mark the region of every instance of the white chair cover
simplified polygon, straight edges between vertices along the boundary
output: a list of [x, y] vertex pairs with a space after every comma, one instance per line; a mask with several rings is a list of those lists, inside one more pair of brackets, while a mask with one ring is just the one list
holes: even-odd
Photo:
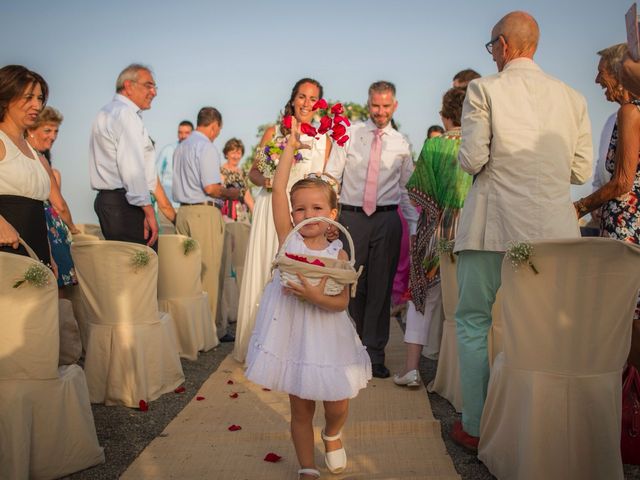
[[201, 277], [201, 270], [202, 266], [200, 245], [195, 241], [195, 248], [185, 255], [184, 250], [184, 242], [188, 237], [181, 235], [159, 235], [158, 258], [159, 263], [158, 276], [158, 299], [160, 311], [169, 312], [174, 320], [175, 332], [180, 357], [195, 361], [199, 351], [208, 351], [219, 344], [214, 322], [211, 316], [207, 293], [202, 290]]
[[462, 398], [460, 382], [459, 365], [457, 345], [455, 313], [458, 295], [458, 290], [456, 278], [456, 265], [447, 254], [441, 254], [440, 259], [440, 267], [442, 302], [445, 320], [443, 324], [441, 341], [436, 374], [434, 378], [428, 386], [428, 391], [437, 393], [450, 402], [456, 411], [460, 412], [462, 408]]
[[82, 234], [86, 234], [96, 236], [100, 239], [104, 241], [104, 237], [101, 230], [100, 226], [96, 224], [74, 224]]
[[492, 310], [492, 323], [488, 333], [488, 353], [490, 368], [492, 366], [497, 355], [503, 351], [502, 328], [502, 291], [500, 288], [496, 294], [496, 298]]
[[535, 251], [532, 261], [540, 273], [536, 276], [528, 266], [522, 266], [516, 272], [506, 257], [502, 265], [503, 351], [496, 359], [490, 378], [480, 431], [479, 457], [499, 479], [603, 479], [623, 479], [620, 451], [621, 421], [621, 376], [630, 346], [632, 319], [640, 286], [640, 248], [613, 239], [586, 238], [581, 239], [533, 243]]
[[71, 302], [73, 308], [73, 312], [80, 332], [80, 336], [82, 344], [82, 348], [83, 354], [86, 350], [86, 346], [88, 337], [87, 316], [85, 302], [80, 286], [76, 284], [77, 285], [70, 285], [65, 287], [65, 295]]
[[72, 241], [75, 242], [91, 241], [96, 240], [101, 240], [100, 236], [89, 234], [80, 233], [78, 234], [73, 234], [72, 237]]
[[79, 328], [73, 310], [71, 301], [66, 299], [59, 299], [59, 336], [60, 340], [59, 353], [59, 365], [68, 365], [75, 364], [79, 359], [82, 353], [82, 346]]
[[[185, 380], [177, 350], [172, 317], [168, 313], [158, 312], [157, 293], [157, 280], [158, 258], [154, 251], [148, 247], [133, 243], [113, 241], [91, 241], [72, 243], [71, 250], [86, 308], [87, 338], [85, 368], [91, 401], [108, 405], [121, 404], [130, 407], [138, 407], [140, 400], [149, 402], [174, 389]], [[137, 252], [148, 254], [149, 261], [146, 266], [135, 268], [131, 262]]]
[[77, 364], [58, 368], [59, 347], [58, 290], [54, 275], [48, 270], [49, 285], [38, 287], [26, 282], [14, 289], [13, 284], [23, 276], [29, 267], [40, 263], [27, 257], [8, 253], [0, 253], [0, 310], [2, 317], [0, 328], [0, 479], [47, 479], [58, 478], [103, 462], [104, 454], [97, 439], [84, 372]]
[[[455, 314], [458, 299], [457, 266], [448, 254], [441, 254], [440, 259], [440, 268], [442, 299], [445, 321], [444, 321], [436, 374], [428, 386], [428, 391], [437, 393], [448, 400], [457, 412], [462, 412], [462, 398], [459, 369], [459, 359], [457, 351], [457, 340]], [[491, 366], [495, 357], [502, 349], [501, 320], [501, 294], [499, 290], [496, 296], [496, 300], [492, 309], [492, 324], [488, 333], [488, 355]]]
[[220, 275], [221, 294], [218, 303], [218, 314], [221, 318], [218, 319], [216, 323], [223, 326], [229, 323], [237, 321], [240, 290], [240, 287], [244, 270], [244, 264], [250, 232], [250, 225], [242, 222], [229, 222], [225, 224], [225, 235], [223, 252]]

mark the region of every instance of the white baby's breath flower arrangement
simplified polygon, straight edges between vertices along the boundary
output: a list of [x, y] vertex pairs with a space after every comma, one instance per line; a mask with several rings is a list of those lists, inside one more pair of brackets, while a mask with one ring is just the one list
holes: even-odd
[[150, 259], [148, 252], [144, 251], [136, 251], [132, 256], [131, 260], [131, 264], [135, 271], [136, 271], [140, 268], [146, 267], [149, 263]]
[[455, 241], [453, 240], [439, 239], [436, 249], [440, 256], [444, 255], [448, 255], [452, 263], [455, 263], [455, 256], [453, 252], [455, 243]]
[[506, 254], [516, 272], [520, 266], [525, 265], [529, 266], [535, 274], [539, 274], [539, 272], [533, 264], [531, 259], [534, 254], [534, 248], [530, 243], [524, 242], [510, 242]]
[[184, 240], [183, 245], [183, 251], [185, 256], [189, 254], [191, 252], [196, 249], [197, 244], [194, 238], [188, 238]]
[[50, 277], [48, 268], [42, 264], [37, 264], [35, 265], [31, 265], [26, 271], [23, 277], [14, 283], [13, 288], [17, 288], [24, 284], [25, 282], [37, 287], [43, 287], [49, 284]]

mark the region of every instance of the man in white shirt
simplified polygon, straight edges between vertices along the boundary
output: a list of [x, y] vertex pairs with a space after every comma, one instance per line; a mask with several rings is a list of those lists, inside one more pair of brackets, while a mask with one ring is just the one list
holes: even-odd
[[462, 212], [454, 249], [458, 253], [457, 274], [459, 297], [456, 318], [463, 406], [462, 423], [455, 423], [451, 435], [454, 441], [470, 449], [477, 448], [481, 415], [485, 399], [489, 373], [487, 346], [487, 334], [492, 321], [491, 311], [501, 280], [501, 264], [509, 242], [580, 237], [576, 213], [570, 197], [570, 183], [582, 184], [590, 177], [592, 164], [591, 128], [584, 97], [560, 81], [546, 74], [533, 61], [539, 38], [538, 24], [533, 17], [523, 12], [512, 12], [500, 20], [493, 29], [487, 49], [492, 55], [499, 73], [474, 80], [468, 86], [462, 116], [462, 141], [458, 159], [462, 168], [475, 178]]
[[341, 209], [340, 221], [349, 231], [354, 240], [356, 267], [363, 266], [363, 272], [358, 283], [356, 297], [349, 303], [349, 312], [355, 323], [357, 331], [371, 358], [373, 376], [386, 379], [390, 374], [384, 363], [385, 355], [384, 349], [389, 339], [391, 291], [399, 257], [402, 228], [397, 210], [399, 204], [409, 225], [411, 235], [415, 233], [418, 214], [410, 202], [405, 186], [413, 171], [411, 146], [407, 138], [392, 127], [392, 118], [398, 104], [395, 95], [395, 87], [391, 82], [379, 81], [369, 87], [368, 104], [371, 118], [365, 122], [353, 125], [348, 132], [350, 138], [343, 148], [334, 146], [325, 170], [336, 178], [342, 185], [340, 197]]
[[173, 155], [178, 145], [190, 135], [194, 129], [194, 126], [192, 122], [188, 120], [184, 120], [179, 123], [177, 134], [177, 142], [172, 143], [167, 145], [161, 149], [157, 156], [156, 165], [159, 180], [163, 187], [165, 192], [174, 206], [178, 206], [177, 202], [174, 202], [172, 196]]
[[141, 118], [141, 111], [149, 109], [158, 91], [150, 68], [140, 64], [131, 64], [122, 71], [116, 81], [116, 94], [111, 102], [102, 108], [93, 123], [90, 141], [90, 173], [91, 187], [98, 192], [94, 205], [105, 239], [138, 243], [157, 248], [158, 226], [151, 200], [151, 192], [155, 191], [157, 182], [154, 147]]
[[220, 112], [212, 107], [203, 107], [198, 113], [196, 130], [185, 140], [179, 144], [174, 154], [172, 188], [173, 198], [180, 203], [176, 219], [176, 228], [179, 233], [192, 237], [200, 243], [203, 264], [202, 275], [203, 290], [207, 291], [212, 318], [220, 322], [216, 327], [221, 341], [233, 341], [234, 337], [226, 332], [227, 325], [225, 320], [217, 315], [219, 280], [224, 238], [224, 222], [219, 209], [215, 205], [212, 199], [219, 198], [236, 200], [241, 192], [235, 188], [226, 188], [221, 183], [220, 166], [222, 162], [220, 152], [212, 142], [218, 137], [222, 127], [222, 118]]

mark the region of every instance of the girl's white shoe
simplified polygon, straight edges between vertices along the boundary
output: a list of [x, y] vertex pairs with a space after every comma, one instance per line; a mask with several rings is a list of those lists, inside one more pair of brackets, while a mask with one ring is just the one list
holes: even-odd
[[418, 370], [415, 369], [408, 372], [403, 376], [400, 376], [397, 374], [394, 375], [393, 380], [396, 385], [402, 386], [406, 386], [412, 388], [419, 387], [421, 379]]
[[[343, 448], [325, 453], [325, 462], [328, 469], [332, 474], [338, 474], [345, 470], [347, 463], [347, 458], [345, 449]], [[341, 432], [334, 436], [327, 436], [322, 429], [321, 436], [324, 442], [340, 440], [341, 436]], [[326, 444], [325, 449], [326, 451]]]
[[301, 475], [312, 475], [316, 477], [316, 478], [320, 478], [321, 476], [320, 472], [318, 470], [310, 468], [303, 468], [298, 470], [297, 474], [299, 479]]

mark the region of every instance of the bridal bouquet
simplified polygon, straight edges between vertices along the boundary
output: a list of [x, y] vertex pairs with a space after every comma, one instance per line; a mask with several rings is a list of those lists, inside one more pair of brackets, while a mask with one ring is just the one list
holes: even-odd
[[[256, 154], [257, 158], [257, 168], [262, 174], [266, 178], [272, 179], [278, 164], [279, 159], [287, 143], [287, 139], [284, 137], [278, 136], [280, 137], [275, 137], [262, 148], [258, 149]], [[296, 163], [302, 160], [302, 155], [296, 150], [294, 159]]]

